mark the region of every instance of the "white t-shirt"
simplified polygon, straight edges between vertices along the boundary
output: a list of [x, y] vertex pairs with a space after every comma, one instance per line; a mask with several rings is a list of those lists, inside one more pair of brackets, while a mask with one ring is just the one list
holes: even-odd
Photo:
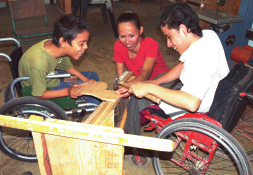
[[[222, 79], [228, 74], [229, 70], [226, 59], [224, 51], [221, 43], [217, 35], [214, 31], [208, 30], [203, 30], [203, 36], [196, 42], [191, 45], [181, 56], [179, 60], [184, 63], [184, 67], [180, 75], [180, 79], [183, 85], [181, 90], [201, 99], [201, 103], [199, 108], [196, 112], [208, 112], [211, 106], [215, 93], [217, 87], [220, 80]], [[162, 101], [160, 105], [161, 110], [162, 108], [166, 114], [174, 113], [175, 112], [185, 110], [173, 106], [167, 103]], [[179, 116], [173, 117], [175, 118]]]

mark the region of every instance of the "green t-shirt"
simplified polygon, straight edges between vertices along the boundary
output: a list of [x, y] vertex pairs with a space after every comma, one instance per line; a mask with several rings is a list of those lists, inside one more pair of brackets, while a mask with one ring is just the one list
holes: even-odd
[[24, 87], [32, 85], [32, 95], [35, 96], [42, 96], [44, 93], [47, 87], [51, 88], [56, 86], [60, 84], [60, 80], [58, 79], [46, 79], [47, 74], [56, 74], [58, 73], [54, 70], [56, 69], [63, 70], [68, 70], [72, 68], [73, 66], [71, 62], [70, 61], [69, 57], [65, 57], [55, 58], [50, 55], [44, 48], [44, 43], [49, 40], [48, 39], [40, 42], [36, 44], [31, 47], [24, 53], [19, 62], [19, 76], [22, 77], [30, 77], [30, 80], [21, 82], [22, 87]]

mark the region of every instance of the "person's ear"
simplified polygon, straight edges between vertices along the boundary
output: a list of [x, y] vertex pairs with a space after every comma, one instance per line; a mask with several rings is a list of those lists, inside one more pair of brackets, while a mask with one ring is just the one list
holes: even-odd
[[180, 29], [179, 29], [181, 34], [182, 32], [185, 36], [188, 32], [188, 29], [187, 28], [184, 24], [180, 24]]
[[140, 35], [142, 35], [143, 31], [143, 26], [140, 26]]
[[59, 42], [61, 47], [65, 47], [67, 43], [68, 42], [63, 40], [65, 39], [62, 37], [59, 39]]

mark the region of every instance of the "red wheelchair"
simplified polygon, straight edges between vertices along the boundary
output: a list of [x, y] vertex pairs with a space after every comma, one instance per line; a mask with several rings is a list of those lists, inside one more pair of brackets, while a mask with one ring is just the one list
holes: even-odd
[[[253, 137], [252, 107], [253, 96], [251, 93], [253, 90], [253, 70], [238, 63], [226, 78], [220, 82], [216, 92], [212, 106], [209, 113], [204, 114], [192, 113], [188, 113], [173, 120], [160, 109], [158, 105], [152, 105], [141, 112], [141, 118], [149, 122], [149, 127], [144, 128], [144, 131], [150, 131], [155, 129], [157, 133], [157, 138], [168, 139], [174, 141], [174, 152], [153, 152], [153, 155], [147, 155], [141, 150], [134, 149], [134, 155], [129, 155], [129, 161], [137, 166], [147, 166], [151, 161], [151, 156], [154, 170], [158, 174], [188, 174], [192, 175], [215, 174], [242, 174], [240, 175], [252, 174], [252, 170], [251, 165], [253, 149]], [[232, 83], [230, 89], [218, 88], [223, 84], [231, 83], [232, 79]], [[243, 69], [247, 69], [244, 76], [242, 76]], [[221, 102], [221, 95], [224, 101]], [[224, 92], [228, 95], [224, 97]], [[227, 78], [230, 82], [226, 81]]]

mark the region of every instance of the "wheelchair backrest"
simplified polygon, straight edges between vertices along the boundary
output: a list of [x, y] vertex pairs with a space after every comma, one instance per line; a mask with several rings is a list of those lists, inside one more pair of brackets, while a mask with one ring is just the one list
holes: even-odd
[[[240, 94], [242, 92], [253, 92], [253, 69], [244, 65], [240, 60], [234, 67], [225, 78], [220, 81], [217, 88], [212, 105], [211, 106], [208, 116], [213, 118], [222, 124], [222, 128], [229, 132], [231, 132], [236, 125], [246, 106], [248, 101], [247, 97], [241, 97]], [[249, 60], [247, 64], [253, 68], [253, 60]]]
[[22, 49], [21, 47], [17, 47], [19, 48], [15, 48], [11, 54], [10, 57], [12, 59], [12, 63], [9, 64], [13, 64], [9, 66], [13, 66], [12, 75], [14, 80], [15, 79], [19, 77], [18, 68], [19, 62], [23, 54]]
[[[12, 61], [8, 63], [10, 64], [10, 65], [13, 78], [14, 79], [18, 78], [19, 77], [18, 68], [19, 62], [23, 54], [22, 48], [20, 47], [18, 47], [14, 49], [11, 54], [10, 57]], [[23, 96], [21, 92], [22, 87], [20, 82], [17, 82], [15, 85], [17, 92], [19, 97], [22, 97]]]

